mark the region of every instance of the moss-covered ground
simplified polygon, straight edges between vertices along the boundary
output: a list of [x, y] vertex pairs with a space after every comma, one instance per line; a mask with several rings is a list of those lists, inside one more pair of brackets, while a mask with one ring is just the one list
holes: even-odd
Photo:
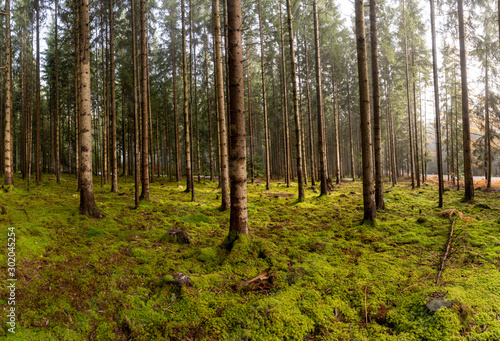
[[[79, 198], [74, 177], [64, 176], [58, 186], [53, 176], [46, 175], [42, 184], [26, 191], [26, 183], [16, 177], [16, 186], [0, 193], [0, 204], [6, 208], [0, 218], [2, 233], [0, 303], [3, 313], [0, 335], [19, 340], [500, 340], [500, 193], [477, 190], [475, 203], [461, 203], [462, 191], [446, 190], [444, 209], [438, 209], [436, 187], [429, 184], [413, 191], [406, 181], [391, 189], [386, 183], [385, 210], [379, 211], [375, 225], [361, 223], [363, 211], [360, 181], [336, 186], [331, 195], [320, 197], [309, 187], [304, 203], [296, 203], [295, 187], [287, 188], [281, 183], [273, 182], [271, 190], [266, 191], [264, 181], [248, 185], [249, 239], [237, 244], [230, 253], [219, 247], [228, 232], [229, 212], [218, 211], [220, 194], [215, 182], [196, 183], [196, 202], [190, 202], [191, 195], [183, 192], [185, 185], [161, 179], [151, 185], [151, 201], [135, 209], [133, 203], [133, 179], [120, 178], [118, 195], [109, 193], [110, 186], [95, 186], [96, 201], [106, 216], [100, 220], [78, 215]], [[15, 334], [8, 333], [6, 324], [7, 304], [7, 229], [10, 225], [15, 227], [17, 248], [17, 328]], [[455, 208], [471, 221], [457, 219], [452, 251], [439, 284], [435, 284], [452, 222], [439, 211]], [[194, 238], [189, 245], [171, 242], [166, 232], [170, 228], [185, 229]], [[432, 297], [443, 296], [454, 304], [432, 313], [425, 305]], [[192, 278], [192, 285], [180, 289], [171, 283], [172, 273], [183, 272]], [[269, 279], [254, 287], [240, 284], [267, 271]], [[491, 209], [477, 207], [480, 202], [488, 203]]]

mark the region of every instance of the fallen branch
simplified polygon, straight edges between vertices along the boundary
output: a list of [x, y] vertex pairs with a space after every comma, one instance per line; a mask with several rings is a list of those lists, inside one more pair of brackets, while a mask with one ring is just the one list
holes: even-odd
[[445, 263], [449, 255], [450, 250], [453, 239], [454, 228], [456, 220], [457, 219], [454, 219], [450, 228], [450, 234], [448, 240], [448, 241], [445, 252], [443, 256], [440, 268], [440, 270], [437, 277], [436, 284], [436, 285], [439, 284], [439, 281], [441, 277], [441, 275], [444, 269]]

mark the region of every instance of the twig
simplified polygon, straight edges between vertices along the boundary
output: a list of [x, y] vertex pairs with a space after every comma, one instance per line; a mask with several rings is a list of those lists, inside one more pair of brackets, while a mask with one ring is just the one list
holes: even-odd
[[445, 263], [447, 259], [451, 246], [453, 239], [454, 227], [456, 220], [457, 219], [454, 219], [450, 228], [450, 233], [448, 241], [444, 255], [442, 259], [442, 260], [439, 273], [438, 274], [436, 281], [436, 285], [439, 284], [439, 281], [442, 273], [444, 269]]

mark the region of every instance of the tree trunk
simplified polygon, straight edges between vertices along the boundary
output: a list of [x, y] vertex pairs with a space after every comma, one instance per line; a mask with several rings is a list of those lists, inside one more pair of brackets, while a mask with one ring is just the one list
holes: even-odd
[[491, 188], [491, 175], [492, 169], [491, 165], [492, 161], [491, 150], [490, 125], [489, 106], [489, 95], [488, 60], [486, 55], [485, 78], [485, 152], [486, 156], [485, 160], [486, 172], [487, 188]]
[[307, 108], [308, 112], [309, 134], [310, 159], [311, 165], [311, 186], [315, 189], [315, 181], [317, 176], [316, 165], [316, 159], [314, 151], [314, 141], [312, 121], [312, 114], [311, 105], [310, 90], [308, 78], [309, 73], [309, 69], [308, 52], [306, 35], [304, 33], [304, 44], [305, 72], [306, 88]]
[[370, 0], [370, 21], [371, 43], [372, 84], [373, 90], [373, 112], [374, 134], [375, 172], [375, 199], [377, 208], [384, 209], [383, 190], [383, 177], [381, 151], [381, 124], [380, 101], [379, 78], [378, 51], [377, 25], [376, 6], [376, 0]]
[[141, 199], [148, 201], [150, 200], [149, 181], [148, 147], [148, 95], [147, 84], [148, 86], [147, 77], [147, 53], [146, 30], [145, 0], [141, 0], [140, 3], [141, 47], [141, 87], [142, 95], [141, 99], [142, 131], [142, 186]]
[[10, 18], [10, 0], [6, 0], [5, 8], [6, 14], [6, 49], [5, 56], [6, 70], [5, 91], [6, 89], [5, 112], [4, 141], [4, 176], [5, 185], [13, 185], [13, 159], [12, 116], [13, 107], [12, 94], [12, 72], [11, 41]]
[[282, 13], [281, 0], [279, 0], [280, 16], [280, 24], [281, 46], [280, 45], [281, 53], [282, 81], [283, 87], [283, 109], [282, 109], [284, 121], [284, 146], [285, 150], [284, 154], [285, 158], [285, 181], [288, 188], [290, 186], [291, 172], [291, 164], [290, 159], [291, 155], [290, 150], [289, 126], [288, 111], [288, 95], [287, 84], [286, 69], [285, 58], [284, 35], [284, 30], [282, 17]]
[[229, 234], [225, 242], [226, 248], [231, 249], [235, 241], [241, 238], [241, 235], [248, 235], [247, 187], [246, 148], [244, 101], [243, 64], [242, 34], [241, 30], [242, 26], [241, 0], [228, 0], [228, 18], [229, 68], [230, 90], [229, 94], [230, 98], [231, 136], [230, 168], [231, 190], [231, 201], [230, 224]]
[[443, 195], [444, 189], [443, 176], [442, 161], [441, 138], [440, 120], [439, 95], [438, 73], [437, 58], [436, 40], [435, 25], [434, 0], [430, 0], [431, 23], [432, 37], [433, 70], [434, 83], [435, 105], [435, 112], [436, 148], [437, 152], [438, 174], [439, 190], [438, 188], [439, 196], [439, 202], [438, 206], [441, 207], [443, 206]]
[[248, 44], [247, 40], [246, 52], [247, 66], [247, 79], [248, 99], [247, 97], [248, 105], [248, 109], [249, 131], [250, 153], [250, 167], [251, 181], [253, 185], [255, 179], [254, 170], [254, 159], [253, 154], [254, 156], [253, 135], [252, 117], [251, 96], [251, 89], [250, 72], [249, 51]]
[[118, 192], [118, 180], [117, 157], [117, 147], [116, 126], [117, 122], [116, 115], [116, 105], [115, 82], [115, 70], [114, 47], [114, 11], [113, 0], [110, 0], [110, 23], [109, 21], [110, 29], [110, 83], [111, 101], [110, 105], [111, 125], [111, 148], [110, 152], [111, 156], [111, 192], [116, 193]]
[[[414, 129], [414, 138], [415, 160], [415, 171], [416, 185], [419, 189], [420, 185], [420, 173], [419, 158], [418, 135], [417, 115], [416, 96], [416, 81], [415, 72], [413, 71], [413, 98], [414, 108], [413, 113], [414, 111], [413, 119], [414, 119], [413, 123]], [[414, 50], [412, 50], [412, 64], [413, 70], [415, 66], [414, 61]]]
[[209, 77], [208, 58], [208, 44], [205, 44], [204, 49], [205, 47], [205, 71], [207, 91], [207, 114], [208, 120], [209, 142], [209, 148], [210, 170], [210, 181], [214, 181], [214, 164], [213, 145], [212, 122], [211, 96]]
[[182, 22], [182, 42], [183, 64], [183, 104], [185, 140], [186, 168], [186, 188], [185, 192], [190, 193], [193, 187], [192, 183], [191, 152], [191, 143], [189, 108], [188, 105], [189, 100], [188, 89], [187, 64], [186, 41], [185, 18], [185, 7], [184, 0], [181, 0]]
[[227, 129], [225, 106], [223, 73], [222, 50], [222, 46], [220, 20], [219, 1], [217, 0], [213, 0], [213, 22], [215, 46], [215, 65], [216, 87], [216, 94], [218, 106], [220, 140], [219, 151], [221, 156], [220, 165], [221, 171], [219, 177], [220, 177], [221, 195], [221, 203], [220, 210], [224, 211], [228, 209], [230, 205], [229, 188], [228, 142]]
[[296, 146], [298, 191], [298, 201], [301, 202], [305, 200], [304, 188], [303, 185], [302, 162], [302, 134], [301, 130], [302, 126], [298, 105], [298, 95], [297, 84], [296, 67], [295, 58], [294, 41], [292, 19], [292, 12], [290, 0], [286, 0], [288, 19], [288, 23], [290, 54], [291, 71], [293, 95], [293, 104], [295, 123]]
[[407, 103], [408, 119], [408, 135], [409, 139], [410, 161], [410, 168], [412, 188], [413, 190], [415, 187], [415, 172], [414, 159], [415, 161], [414, 152], [414, 147], [412, 127], [411, 99], [410, 88], [409, 70], [408, 59], [408, 49], [407, 36], [406, 19], [405, 4], [404, 0], [402, 2], [402, 6], [403, 14], [402, 12], [403, 22], [403, 28], [405, 32], [404, 39], [405, 68], [406, 80]]
[[39, 185], [42, 180], [42, 160], [41, 137], [41, 118], [40, 95], [40, 27], [39, 23], [40, 11], [39, 0], [36, 0], [36, 44], [37, 48], [36, 59], [36, 184]]
[[55, 84], [56, 92], [55, 105], [56, 109], [55, 110], [55, 171], [57, 182], [60, 185], [60, 147], [59, 124], [59, 107], [60, 109], [59, 100], [59, 67], [58, 44], [58, 0], [56, 0], [55, 3]]
[[371, 133], [371, 121], [369, 95], [369, 88], [367, 64], [366, 42], [365, 35], [364, 8], [363, 0], [355, 0], [356, 26], [357, 53], [358, 59], [359, 88], [360, 96], [360, 110], [361, 132], [362, 152], [363, 174], [363, 190], [364, 212], [364, 220], [373, 221], [376, 219], [376, 207], [373, 180], [372, 142]]
[[467, 77], [467, 66], [465, 44], [465, 35], [463, 11], [463, 0], [458, 0], [459, 29], [460, 51], [460, 62], [462, 85], [462, 116], [463, 138], [464, 169], [464, 187], [465, 189], [464, 200], [469, 201], [474, 200], [474, 189], [472, 167], [471, 138], [470, 128], [468, 88]]
[[325, 119], [323, 109], [323, 99], [321, 73], [321, 63], [319, 39], [319, 29], [317, 5], [317, 0], [313, 0], [314, 31], [315, 44], [316, 74], [317, 102], [318, 130], [319, 167], [320, 189], [320, 195], [325, 195], [328, 193], [327, 184], [327, 177], [326, 144], [326, 138], [324, 134]]
[[350, 84], [351, 83], [347, 82], [347, 107], [348, 111], [349, 129], [349, 139], [350, 159], [350, 163], [352, 180], [354, 183], [356, 174], [355, 173], [354, 153], [353, 142], [352, 124], [351, 113], [351, 109], [350, 88]]
[[[171, 26], [172, 56], [172, 62], [173, 74], [172, 78], [173, 86], [173, 95], [174, 117], [174, 123], [175, 145], [176, 173], [176, 180], [177, 182], [181, 181], [181, 161], [180, 138], [178, 112], [177, 86], [176, 83], [177, 74], [176, 59], [176, 50], [174, 42], [175, 40], [174, 32], [175, 30], [175, 25], [173, 22]], [[171, 15], [173, 15], [174, 9], [171, 10]]]
[[[131, 15], [132, 37], [132, 50], [133, 72], [133, 85], [134, 117], [134, 158], [135, 200], [135, 206], [138, 207], [139, 205], [140, 194], [139, 193], [140, 171], [140, 160], [139, 131], [138, 99], [137, 70], [137, 42], [135, 12], [135, 0], [131, 0]], [[175, 82], [174, 84], [174, 95], [175, 93]]]
[[103, 213], [97, 207], [94, 198], [93, 186], [92, 165], [91, 107], [90, 80], [90, 53], [89, 30], [89, 0], [82, 0], [79, 2], [80, 10], [80, 24], [79, 28], [80, 36], [80, 52], [79, 50], [80, 76], [81, 81], [80, 88], [80, 95], [79, 132], [81, 144], [79, 151], [81, 164], [80, 167], [81, 185], [80, 196], [80, 213], [94, 217], [102, 217]]
[[267, 99], [265, 75], [265, 61], [263, 36], [262, 19], [261, 0], [258, 1], [259, 19], [260, 48], [261, 56], [261, 65], [262, 85], [263, 107], [264, 119], [265, 135], [266, 169], [266, 190], [270, 190], [270, 146], [269, 133], [268, 122]]
[[332, 90], [333, 102], [333, 127], [334, 133], [333, 139], [334, 161], [334, 165], [333, 169], [335, 174], [336, 184], [340, 184], [341, 176], [340, 171], [341, 173], [340, 149], [339, 126], [338, 96], [337, 86], [334, 75], [334, 67], [332, 64], [331, 71]]

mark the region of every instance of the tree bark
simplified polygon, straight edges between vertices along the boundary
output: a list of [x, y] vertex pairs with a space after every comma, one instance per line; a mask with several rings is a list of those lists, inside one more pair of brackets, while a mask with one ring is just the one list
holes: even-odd
[[5, 185], [13, 185], [13, 158], [12, 113], [13, 106], [12, 95], [12, 73], [11, 69], [12, 67], [11, 44], [10, 14], [10, 0], [6, 0], [5, 8], [6, 14], [6, 41], [5, 43], [6, 47], [5, 54], [6, 72], [5, 89], [6, 91], [5, 108], [4, 144], [4, 181]]
[[358, 59], [359, 88], [360, 96], [360, 110], [361, 132], [362, 152], [363, 174], [363, 191], [364, 213], [364, 220], [373, 222], [376, 218], [376, 207], [373, 180], [372, 141], [371, 132], [371, 121], [369, 95], [369, 89], [367, 63], [364, 14], [364, 7], [363, 0], [355, 0], [356, 26], [357, 53]]
[[304, 33], [304, 38], [305, 70], [306, 88], [307, 108], [308, 112], [309, 134], [310, 159], [311, 165], [311, 186], [315, 189], [315, 181], [317, 176], [316, 165], [316, 159], [314, 149], [314, 141], [312, 119], [312, 112], [311, 105], [310, 90], [308, 78], [309, 72], [309, 67], [308, 52], [306, 35]]
[[90, 53], [89, 30], [89, 0], [79, 0], [80, 12], [80, 24], [79, 28], [80, 38], [80, 49], [79, 53], [80, 73], [80, 95], [79, 132], [81, 144], [79, 151], [81, 164], [80, 165], [81, 186], [80, 195], [80, 213], [94, 217], [103, 217], [103, 212], [97, 208], [94, 198], [93, 186], [92, 165], [91, 107], [90, 80]]
[[[136, 54], [137, 50], [137, 42], [135, 14], [135, 0], [131, 0], [131, 15], [132, 37], [132, 51], [133, 73], [133, 85], [134, 117], [134, 158], [135, 200], [135, 206], [138, 207], [140, 198], [139, 188], [140, 176], [140, 169], [139, 126], [138, 103], [137, 66], [137, 58]], [[175, 92], [175, 82], [174, 84], [174, 94]]]
[[109, 21], [110, 29], [110, 83], [111, 101], [110, 105], [111, 125], [111, 148], [110, 152], [111, 156], [111, 177], [112, 175], [111, 184], [111, 192], [116, 193], [118, 192], [118, 180], [117, 157], [117, 145], [116, 126], [117, 122], [116, 115], [116, 105], [115, 82], [115, 70], [114, 47], [114, 9], [113, 0], [110, 0], [110, 23]]
[[464, 187], [465, 191], [464, 198], [465, 201], [470, 201], [474, 199], [474, 189], [472, 167], [471, 138], [470, 128], [468, 88], [467, 77], [467, 66], [465, 44], [465, 35], [463, 9], [463, 0], [458, 0], [459, 29], [460, 51], [460, 62], [462, 86], [462, 115], [463, 137], [464, 170]]
[[433, 65], [434, 89], [435, 98], [434, 102], [435, 106], [435, 112], [436, 148], [437, 152], [438, 180], [439, 184], [438, 187], [439, 197], [439, 201], [438, 206], [441, 207], [443, 206], [443, 198], [444, 186], [443, 177], [442, 160], [441, 139], [440, 118], [439, 91], [438, 76], [437, 55], [436, 42], [435, 23], [434, 4], [434, 0], [430, 0], [431, 25], [432, 35], [432, 43]]
[[261, 0], [258, 1], [259, 19], [260, 48], [261, 54], [261, 63], [262, 85], [263, 107], [264, 118], [265, 134], [265, 141], [266, 163], [266, 190], [270, 190], [270, 145], [269, 134], [268, 121], [267, 100], [266, 85], [265, 68], [265, 64], [264, 45], [263, 39]]
[[[176, 180], [177, 182], [181, 181], [181, 161], [180, 138], [179, 126], [178, 113], [178, 104], [176, 78], [177, 78], [176, 55], [176, 50], [174, 42], [175, 40], [174, 32], [175, 30], [175, 25], [172, 21], [171, 28], [171, 38], [172, 44], [171, 48], [172, 52], [172, 62], [173, 74], [172, 78], [173, 88], [173, 95], [174, 117], [174, 127], [175, 143], [176, 175]], [[174, 9], [171, 10], [171, 15], [173, 15]]]
[[142, 131], [142, 175], [142, 186], [141, 199], [148, 201], [150, 200], [149, 181], [148, 147], [148, 113], [147, 68], [147, 53], [146, 30], [146, 17], [145, 13], [146, 9], [145, 4], [146, 0], [140, 0], [140, 4], [141, 46], [141, 89], [142, 95], [141, 99]]
[[384, 209], [383, 190], [383, 174], [382, 167], [381, 144], [381, 123], [379, 77], [378, 48], [377, 27], [376, 4], [376, 0], [370, 0], [370, 21], [371, 43], [372, 84], [373, 92], [373, 107], [374, 139], [375, 167], [375, 199], [377, 208]]
[[296, 147], [298, 191], [298, 202], [304, 202], [305, 198], [303, 183], [302, 164], [302, 134], [301, 130], [302, 126], [299, 110], [298, 99], [297, 80], [296, 71], [295, 55], [293, 30], [292, 19], [292, 12], [290, 0], [286, 0], [288, 19], [289, 47], [290, 45], [290, 57], [291, 71], [293, 95], [293, 106], [295, 122]]
[[251, 89], [250, 72], [249, 51], [248, 44], [247, 40], [246, 52], [247, 66], [247, 79], [248, 99], [247, 97], [248, 105], [248, 111], [249, 131], [250, 153], [250, 167], [251, 181], [253, 185], [255, 179], [254, 168], [254, 156], [253, 135], [252, 117], [251, 94]]
[[219, 150], [220, 156], [220, 165], [221, 171], [219, 177], [220, 177], [221, 195], [221, 203], [220, 210], [224, 211], [228, 209], [230, 205], [229, 186], [228, 144], [227, 127], [226, 119], [224, 89], [223, 71], [222, 52], [222, 45], [220, 19], [219, 0], [213, 0], [213, 22], [215, 46], [215, 65], [216, 87], [216, 93], [218, 109], [220, 140]]
[[183, 105], [184, 121], [185, 143], [186, 165], [186, 188], [185, 192], [190, 193], [192, 189], [191, 147], [190, 121], [189, 112], [189, 108], [188, 104], [189, 100], [188, 89], [187, 64], [186, 41], [185, 18], [185, 7], [184, 0], [181, 0], [182, 24], [182, 37], [183, 79]]
[[291, 164], [290, 159], [291, 155], [290, 150], [289, 125], [288, 112], [288, 96], [287, 83], [286, 70], [285, 57], [284, 34], [284, 29], [282, 17], [282, 11], [281, 0], [279, 0], [280, 16], [280, 24], [281, 46], [280, 45], [281, 53], [282, 81], [283, 87], [283, 107], [282, 109], [284, 121], [284, 142], [285, 154], [284, 152], [285, 160], [285, 181], [288, 188], [290, 186], [291, 174]]
[[350, 163], [352, 180], [354, 183], [356, 174], [355, 172], [354, 151], [353, 144], [353, 140], [351, 112], [351, 108], [350, 89], [350, 84], [351, 83], [347, 82], [347, 107], [348, 111], [349, 131], [349, 137], [350, 159]]
[[321, 73], [321, 63], [319, 39], [319, 29], [317, 5], [317, 0], [313, 0], [314, 31], [315, 44], [316, 74], [317, 101], [318, 130], [319, 167], [320, 189], [320, 195], [325, 195], [328, 193], [327, 184], [327, 172], [326, 149], [326, 138], [324, 134], [325, 121], [323, 109], [323, 99]]
[[36, 184], [39, 185], [42, 180], [42, 159], [41, 136], [41, 118], [40, 95], [40, 24], [39, 26], [40, 9], [39, 0], [36, 0], [36, 44], [37, 48], [36, 59]]
[[231, 183], [231, 201], [230, 224], [229, 234], [225, 242], [226, 248], [231, 249], [235, 241], [241, 238], [241, 235], [248, 235], [247, 187], [246, 150], [245, 122], [244, 105], [243, 60], [242, 37], [242, 23], [241, 0], [228, 0], [228, 34], [229, 52], [228, 56], [230, 87], [230, 101], [231, 139], [230, 164], [229, 168]]
[[490, 124], [489, 107], [489, 89], [488, 60], [486, 55], [485, 76], [485, 153], [486, 155], [485, 160], [486, 172], [487, 188], [491, 188], [491, 175], [492, 169], [491, 165], [492, 161], [491, 150]]
[[55, 84], [56, 82], [55, 89], [56, 87], [55, 110], [55, 171], [57, 182], [60, 185], [60, 151], [59, 114], [60, 105], [59, 94], [59, 66], [58, 43], [58, 0], [56, 0], [55, 3]]

